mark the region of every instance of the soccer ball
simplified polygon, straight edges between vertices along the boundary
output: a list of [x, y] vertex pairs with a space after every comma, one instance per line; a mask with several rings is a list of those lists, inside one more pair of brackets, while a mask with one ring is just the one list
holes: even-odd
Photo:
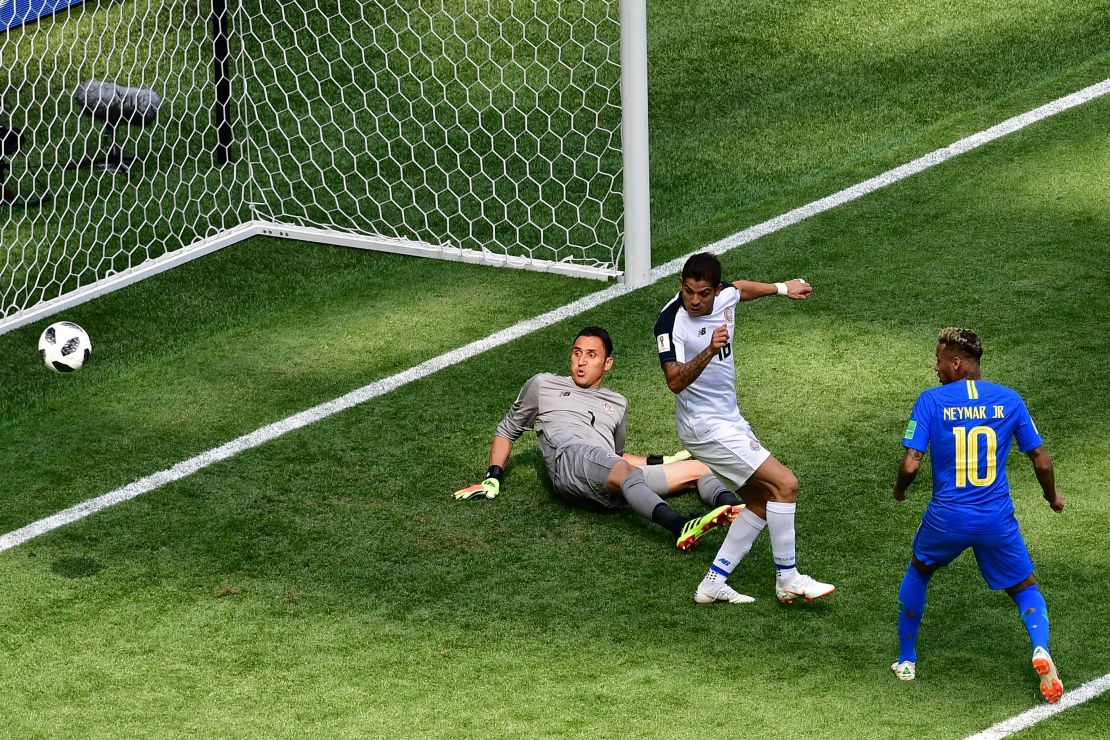
[[92, 350], [91, 341], [87, 333], [77, 324], [65, 320], [49, 325], [41, 336], [39, 342], [39, 353], [44, 364], [53, 371], [60, 373], [69, 373], [80, 369], [89, 358]]

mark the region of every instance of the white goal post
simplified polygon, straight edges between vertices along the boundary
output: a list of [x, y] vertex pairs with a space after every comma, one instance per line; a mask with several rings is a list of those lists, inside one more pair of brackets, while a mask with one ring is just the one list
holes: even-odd
[[231, 0], [136, 0], [126, 3], [53, 3], [54, 15], [18, 18], [0, 34], [0, 185], [0, 334], [253, 236], [267, 236], [626, 282], [634, 288], [649, 283], [650, 249], [647, 113], [646, 0]]

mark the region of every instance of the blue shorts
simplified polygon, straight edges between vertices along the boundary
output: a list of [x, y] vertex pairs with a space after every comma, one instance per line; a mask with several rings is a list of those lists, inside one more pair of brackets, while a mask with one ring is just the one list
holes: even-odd
[[946, 566], [966, 549], [972, 549], [982, 576], [992, 590], [1001, 590], [1022, 583], [1033, 571], [1033, 564], [1016, 522], [1012, 530], [1003, 534], [991, 534], [943, 532], [923, 522], [916, 533], [913, 544], [913, 555], [924, 565], [932, 567]]

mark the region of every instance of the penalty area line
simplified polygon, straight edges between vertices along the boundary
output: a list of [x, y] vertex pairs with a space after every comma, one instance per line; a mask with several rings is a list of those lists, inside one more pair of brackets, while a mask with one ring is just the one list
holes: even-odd
[[1000, 740], [1030, 727], [1075, 706], [1097, 697], [1110, 689], [1110, 673], [1088, 682], [1073, 690], [1066, 690], [1059, 702], [1040, 705], [994, 725], [988, 729], [967, 737], [966, 740]]
[[[377, 397], [451, 366], [566, 319], [571, 318], [631, 292], [624, 284], [617, 284], [433, 358], [402, 372], [380, 380], [264, 427], [108, 493], [79, 504], [0, 536], [0, 552], [4, 552], [51, 531], [189, 476], [200, 470]], [[1039, 121], [1095, 99], [1110, 92], [1110, 78], [1012, 118], [874, 177], [744, 230], [697, 250], [721, 254], [900, 181]], [[679, 273], [689, 254], [652, 269], [649, 285]]]

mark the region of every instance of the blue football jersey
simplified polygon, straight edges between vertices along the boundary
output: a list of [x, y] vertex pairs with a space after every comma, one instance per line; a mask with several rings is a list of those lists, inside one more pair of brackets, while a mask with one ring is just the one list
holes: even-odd
[[1042, 440], [1020, 395], [1008, 387], [982, 380], [961, 380], [926, 390], [918, 397], [903, 439], [903, 446], [923, 452], [930, 449], [934, 493], [924, 517], [926, 523], [943, 531], [968, 532], [1002, 532], [1016, 525], [1006, 472], [1006, 462], [1012, 440], [1016, 438], [1021, 452], [1028, 452], [1041, 445]]

